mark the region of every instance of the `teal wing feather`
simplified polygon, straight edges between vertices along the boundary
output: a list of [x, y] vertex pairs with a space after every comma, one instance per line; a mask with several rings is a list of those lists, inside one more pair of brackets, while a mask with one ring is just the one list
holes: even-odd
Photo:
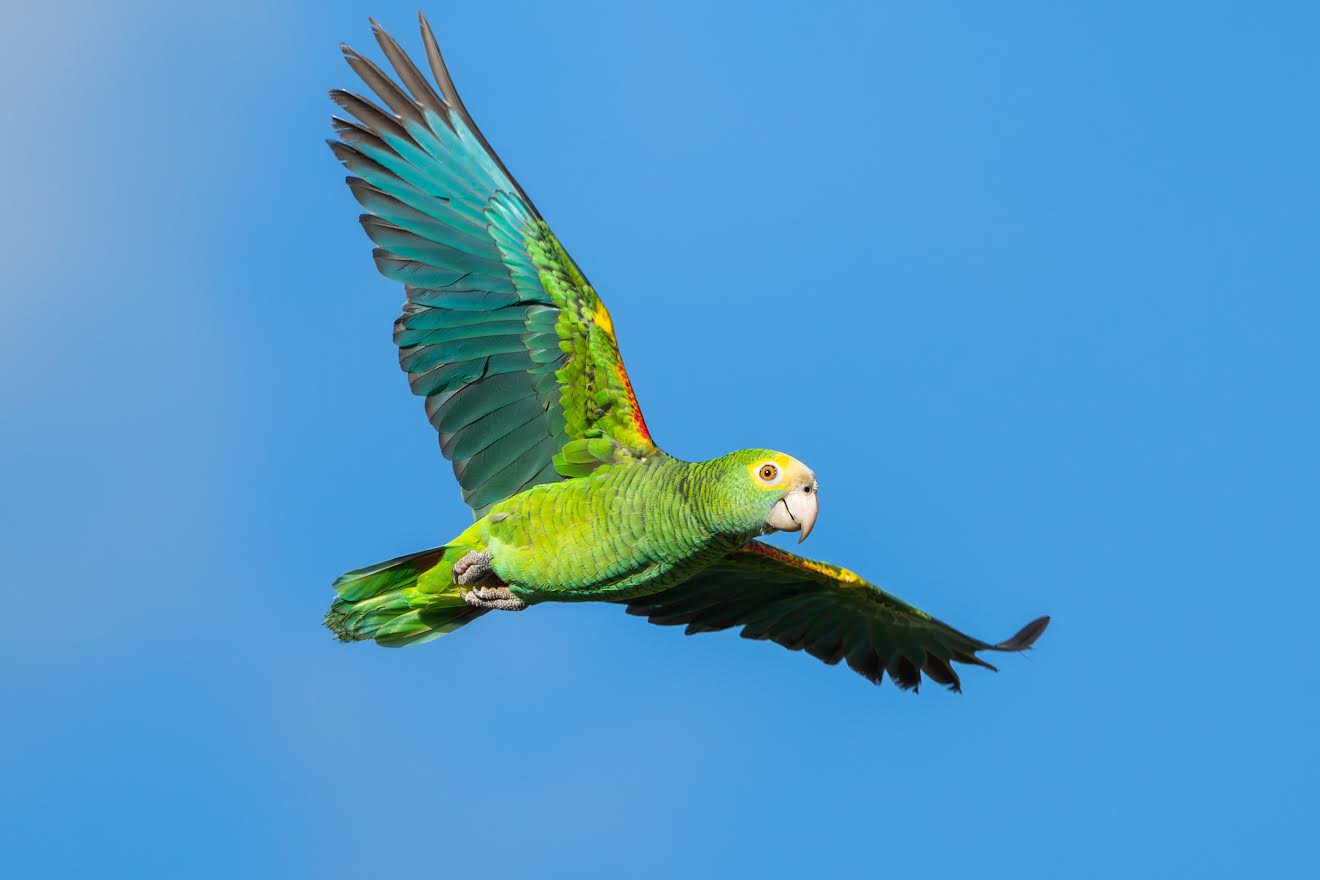
[[579, 473], [581, 468], [568, 467], [561, 453], [568, 444], [588, 438], [603, 439], [632, 455], [657, 454], [622, 364], [608, 311], [474, 123], [455, 89], [428, 24], [422, 19], [422, 36], [434, 86], [392, 38], [373, 22], [374, 33], [398, 80], [344, 45], [345, 58], [380, 103], [340, 89], [330, 95], [353, 119], [334, 118], [333, 152], [351, 172], [347, 185], [365, 210], [360, 222], [375, 245], [375, 261], [382, 274], [405, 285], [407, 303], [394, 328], [402, 366], [415, 393], [426, 398], [426, 411], [469, 505], [479, 517], [495, 503], [526, 488]]
[[995, 668], [977, 656], [980, 651], [1022, 651], [1030, 647], [1048, 625], [1049, 617], [1037, 618], [1004, 643], [991, 644], [966, 635], [894, 597], [843, 568], [803, 558], [756, 541], [679, 586], [629, 601], [627, 611], [663, 625], [686, 625], [688, 634], [717, 631], [741, 625], [744, 638], [771, 640], [793, 650], [803, 650], [831, 665], [845, 659], [850, 667], [877, 685], [886, 674], [901, 688], [919, 688], [923, 672], [938, 683], [960, 690], [960, 679], [953, 662]]

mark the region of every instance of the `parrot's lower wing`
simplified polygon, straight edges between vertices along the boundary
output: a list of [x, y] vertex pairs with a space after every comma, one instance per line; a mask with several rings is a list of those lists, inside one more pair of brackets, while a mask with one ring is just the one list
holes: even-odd
[[335, 118], [334, 153], [349, 170], [348, 186], [367, 212], [360, 221], [377, 247], [373, 255], [382, 274], [405, 285], [407, 303], [395, 326], [395, 340], [414, 393], [426, 397], [426, 410], [468, 502], [479, 517], [497, 502], [531, 486], [583, 474], [601, 462], [624, 456], [645, 457], [656, 453], [619, 354], [612, 322], [601, 300], [480, 132], [454, 87], [431, 30], [423, 18], [422, 37], [434, 84], [427, 79], [392, 38], [376, 25], [376, 38], [398, 81], [345, 45], [345, 58], [380, 103], [340, 89], [330, 96], [357, 121]]
[[850, 667], [874, 683], [880, 683], [885, 673], [901, 688], [918, 688], [923, 671], [936, 682], [960, 691], [960, 678], [951, 663], [974, 664], [995, 669], [976, 655], [980, 651], [1016, 652], [1028, 649], [1050, 623], [1047, 616], [1031, 621], [1009, 640], [993, 645], [968, 636], [894, 597], [845, 569], [803, 558], [756, 541], [675, 588], [628, 601], [628, 611], [661, 625], [686, 625], [688, 634], [717, 631], [741, 625], [744, 638], [768, 639], [793, 650], [803, 650], [831, 665], [845, 659]]

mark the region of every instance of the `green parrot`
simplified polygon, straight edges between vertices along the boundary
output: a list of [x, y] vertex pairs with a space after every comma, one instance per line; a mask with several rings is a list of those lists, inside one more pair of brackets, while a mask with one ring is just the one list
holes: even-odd
[[1050, 618], [1035, 619], [1007, 641], [992, 645], [957, 631], [842, 568], [800, 557], [756, 540], [775, 530], [809, 536], [817, 519], [819, 488], [815, 473], [792, 456], [766, 449], [739, 450], [709, 461], [689, 462], [668, 455], [654, 444], [620, 356], [614, 325], [605, 305], [477, 127], [456, 90], [425, 17], [420, 30], [434, 84], [374, 20], [373, 32], [397, 80], [345, 45], [341, 47], [349, 65], [376, 96], [376, 102], [341, 89], [330, 96], [352, 119], [334, 117], [333, 153], [349, 169], [348, 187], [367, 213], [361, 215], [380, 273], [405, 285], [406, 303], [393, 332], [413, 392], [419, 395], [476, 520], [448, 543], [342, 575], [325, 623], [340, 639], [400, 647], [443, 636], [493, 611], [517, 612], [542, 602], [603, 601], [626, 603], [628, 612], [693, 633], [740, 627], [744, 638], [767, 639], [835, 665], [842, 660], [867, 679], [916, 689], [925, 675], [957, 691], [961, 683], [953, 662], [991, 667], [977, 652], [1025, 650], [1041, 635]]

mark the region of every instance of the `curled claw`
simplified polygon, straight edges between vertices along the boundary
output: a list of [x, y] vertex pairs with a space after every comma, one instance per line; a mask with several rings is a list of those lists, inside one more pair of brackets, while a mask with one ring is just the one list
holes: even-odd
[[492, 560], [491, 554], [487, 552], [469, 551], [454, 564], [453, 571], [454, 582], [464, 586], [474, 584], [482, 580], [491, 572]]
[[461, 595], [466, 603], [477, 608], [512, 611], [521, 611], [528, 607], [527, 603], [513, 594], [509, 587], [483, 587], [468, 591], [463, 591]]

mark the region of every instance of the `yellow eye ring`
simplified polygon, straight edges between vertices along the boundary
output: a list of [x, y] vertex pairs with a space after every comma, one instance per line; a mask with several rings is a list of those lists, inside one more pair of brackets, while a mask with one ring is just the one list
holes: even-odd
[[758, 476], [765, 482], [772, 482], [777, 478], [779, 471], [775, 464], [767, 463], [761, 466], [758, 472]]

